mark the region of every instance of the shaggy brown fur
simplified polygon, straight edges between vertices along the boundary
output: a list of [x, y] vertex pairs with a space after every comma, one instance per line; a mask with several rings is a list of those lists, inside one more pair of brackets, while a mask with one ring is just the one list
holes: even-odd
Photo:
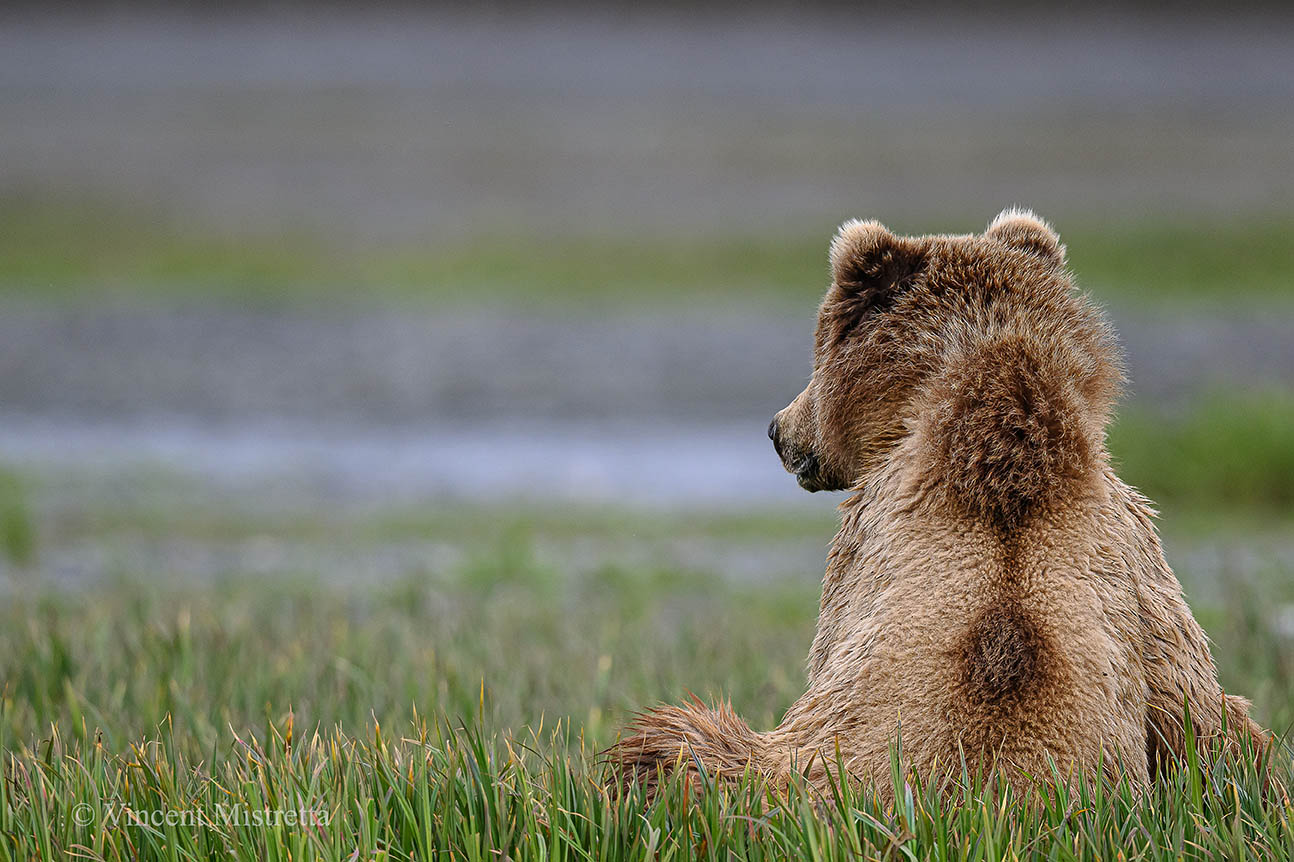
[[908, 763], [921, 772], [962, 762], [987, 764], [1020, 786], [1047, 772], [1049, 756], [1068, 775], [1123, 774], [1144, 785], [1166, 759], [1183, 756], [1186, 707], [1201, 741], [1267, 737], [1248, 716], [1248, 701], [1222, 693], [1207, 641], [1162, 554], [1148, 502], [1110, 469], [1104, 434], [1123, 379], [1114, 333], [1097, 310], [1075, 292], [1058, 235], [1032, 213], [1012, 210], [997, 216], [983, 235], [899, 237], [876, 222], [846, 222], [831, 246], [832, 283], [819, 311], [813, 377], [805, 390], [775, 418], [769, 432], [787, 469], [809, 490], [851, 489], [828, 560], [806, 691], [772, 732], [754, 733], [726, 705], [662, 707], [642, 715], [609, 754], [621, 780], [653, 784], [661, 769], [734, 777], [750, 768], [778, 784], [798, 769], [820, 784], [838, 755], [860, 781], [888, 776], [890, 744], [900, 738]]

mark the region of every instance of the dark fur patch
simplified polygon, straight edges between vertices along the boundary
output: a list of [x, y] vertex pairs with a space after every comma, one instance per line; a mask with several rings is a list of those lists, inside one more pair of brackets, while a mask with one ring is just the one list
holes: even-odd
[[1084, 405], [1070, 394], [1067, 370], [1062, 362], [1038, 356], [1039, 348], [1016, 336], [987, 344], [949, 370], [943, 414], [935, 419], [937, 429], [936, 473], [944, 478], [949, 491], [967, 513], [991, 525], [1000, 535], [1011, 535], [1054, 500], [1071, 492], [1070, 484], [1090, 471], [1093, 459], [1092, 441], [1083, 433]]
[[989, 608], [973, 623], [962, 645], [961, 656], [966, 692], [971, 701], [990, 706], [1012, 706], [1038, 687], [1044, 672], [1046, 643], [1035, 622], [1019, 607], [1008, 604]]

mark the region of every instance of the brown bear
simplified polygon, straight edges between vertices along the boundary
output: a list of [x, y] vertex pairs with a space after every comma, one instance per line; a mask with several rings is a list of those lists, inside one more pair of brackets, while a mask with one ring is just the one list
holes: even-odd
[[887, 795], [891, 746], [900, 740], [905, 760], [919, 774], [978, 763], [1022, 789], [1050, 771], [1049, 759], [1070, 777], [1119, 778], [1144, 786], [1167, 760], [1184, 756], [1186, 710], [1202, 745], [1223, 735], [1229, 745], [1249, 736], [1260, 746], [1267, 736], [1248, 716], [1248, 701], [1222, 692], [1208, 643], [1164, 558], [1148, 501], [1114, 475], [1104, 436], [1124, 376], [1114, 333], [1099, 311], [1076, 290], [1058, 234], [1029, 211], [1007, 210], [982, 235], [899, 237], [874, 220], [844, 223], [829, 249], [833, 281], [818, 313], [813, 376], [804, 391], [776, 416], [768, 430], [783, 464], [807, 490], [850, 490], [829, 555], [805, 692], [771, 732], [754, 732], [725, 705], [661, 707], [641, 715], [609, 753], [619, 780], [654, 787], [659, 772], [679, 768], [731, 779], [751, 770], [780, 785], [795, 771], [824, 786], [838, 766]]

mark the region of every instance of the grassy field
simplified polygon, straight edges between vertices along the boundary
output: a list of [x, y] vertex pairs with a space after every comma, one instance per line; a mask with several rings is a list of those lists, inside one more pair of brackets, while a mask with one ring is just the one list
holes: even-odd
[[[942, 806], [920, 782], [891, 809], [846, 788], [836, 798], [816, 799], [802, 789], [783, 800], [752, 785], [689, 800], [681, 788], [652, 808], [603, 793], [597, 755], [636, 708], [693, 692], [705, 698], [723, 695], [756, 727], [770, 727], [803, 687], [802, 665], [817, 608], [815, 583], [736, 584], [700, 571], [603, 569], [576, 576], [536, 563], [524, 538], [511, 531], [466, 565], [393, 584], [343, 587], [305, 578], [269, 583], [234, 576], [207, 584], [125, 580], [70, 594], [18, 588], [0, 612], [0, 748], [6, 750], [0, 812], [2, 858], [309, 858], [728, 858], [732, 853], [760, 858], [1078, 858], [1122, 852], [1125, 858], [1225, 855], [1284, 859], [1294, 845], [1294, 811], [1281, 788], [1268, 788], [1247, 761], [1193, 764], [1146, 797], [1134, 798], [1126, 788], [1085, 788], [1085, 798], [1056, 798], [1032, 808], [969, 787], [956, 805]], [[1291, 572], [1273, 571], [1227, 590], [1220, 604], [1200, 610], [1213, 635], [1225, 684], [1255, 697], [1261, 720], [1282, 730], [1294, 720], [1294, 643], [1269, 610], [1294, 601]], [[327, 825], [258, 827], [238, 812], [305, 808]], [[190, 812], [196, 823], [146, 823], [153, 811]], [[1282, 752], [1275, 769], [1288, 777], [1288, 755]]]
[[[403, 245], [343, 243], [308, 234], [273, 236], [220, 236], [183, 227], [164, 217], [103, 205], [38, 203], [13, 196], [0, 200], [0, 293], [81, 302], [142, 298], [152, 301], [226, 300], [257, 305], [323, 300], [342, 303], [383, 301], [534, 308], [643, 308], [669, 303], [712, 304], [736, 301], [798, 309], [814, 307], [826, 285], [826, 248], [835, 224], [824, 223], [810, 231], [788, 230], [775, 239], [766, 236], [675, 238], [646, 235], [623, 238], [537, 234], [533, 229], [502, 228], [473, 236]], [[1294, 268], [1293, 224], [1266, 218], [1249, 221], [1058, 225], [1081, 284], [1097, 296], [1131, 308], [1163, 304], [1260, 306], [1294, 302], [1288, 275]], [[983, 229], [981, 224], [895, 224], [891, 228], [908, 233]]]
[[[892, 809], [847, 789], [832, 799], [766, 796], [754, 784], [688, 801], [680, 789], [652, 808], [603, 793], [597, 754], [634, 709], [692, 691], [703, 697], [726, 695], [754, 726], [772, 726], [798, 692], [815, 609], [815, 584], [735, 585], [700, 572], [603, 570], [576, 577], [541, 566], [514, 535], [465, 567], [395, 584], [341, 588], [315, 581], [116, 582], [71, 595], [19, 590], [6, 604], [0, 624], [0, 746], [6, 750], [0, 820], [4, 858], [309, 858], [730, 858], [888, 858], [892, 857], [1037, 858], [1225, 856], [1280, 858], [1294, 846], [1294, 812], [1280, 787], [1268, 789], [1247, 761], [1194, 764], [1139, 800], [1124, 788], [1086, 788], [1087, 797], [1025, 807], [970, 787], [955, 805], [939, 805], [921, 782]], [[1228, 688], [1254, 694], [1262, 720], [1279, 728], [1294, 720], [1294, 641], [1271, 627], [1270, 603], [1294, 601], [1289, 572], [1271, 572], [1271, 580], [1236, 586], [1218, 607], [1204, 608]], [[307, 808], [326, 825], [258, 827], [240, 813]], [[195, 823], [144, 823], [150, 812], [189, 812]]]
[[[0, 611], [0, 858], [179, 859], [730, 859], [1290, 858], [1294, 853], [1291, 755], [1283, 742], [1266, 777], [1246, 758], [1189, 762], [1145, 796], [1121, 787], [1063, 788], [1022, 801], [954, 775], [907, 777], [896, 752], [897, 805], [887, 806], [845, 784], [824, 799], [799, 786], [783, 797], [749, 782], [699, 796], [675, 785], [657, 805], [606, 793], [598, 754], [636, 710], [661, 700], [726, 697], [755, 728], [771, 727], [803, 688], [803, 662], [813, 632], [820, 568], [746, 580], [678, 560], [673, 546], [826, 545], [831, 517], [815, 512], [708, 515], [524, 506], [411, 508], [355, 516], [208, 508], [167, 491], [50, 515], [41, 503], [41, 477], [0, 470], [0, 551], [7, 574]], [[341, 247], [312, 236], [214, 238], [153, 217], [96, 206], [56, 207], [0, 200], [0, 296], [16, 301], [283, 304], [323, 301], [630, 311], [674, 302], [810, 309], [822, 292], [829, 225], [786, 240], [544, 237], [517, 232], [424, 246]], [[1281, 394], [1212, 394], [1184, 413], [1125, 408], [1109, 439], [1122, 475], [1164, 505], [1169, 553], [1210, 636], [1226, 688], [1253, 697], [1258, 719], [1285, 737], [1294, 721], [1294, 577], [1288, 547], [1294, 508], [1294, 399]], [[1060, 225], [1083, 286], [1119, 305], [1172, 314], [1178, 306], [1288, 310], [1291, 224]], [[116, 548], [170, 542], [237, 547], [260, 541], [373, 550], [418, 539], [467, 549], [462, 561], [380, 581], [309, 570], [186, 578], [163, 566], [62, 590], [42, 567], [58, 547]], [[892, 225], [907, 232], [950, 225]]]

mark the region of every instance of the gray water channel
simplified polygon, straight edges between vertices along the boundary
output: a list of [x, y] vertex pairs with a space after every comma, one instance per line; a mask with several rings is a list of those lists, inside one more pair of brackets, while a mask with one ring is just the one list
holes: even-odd
[[[0, 315], [0, 461], [25, 470], [100, 475], [157, 469], [230, 491], [271, 483], [317, 501], [390, 503], [517, 500], [682, 507], [795, 505], [808, 499], [783, 472], [764, 434], [768, 418], [800, 390], [810, 370], [810, 321], [803, 316], [676, 313], [591, 319], [500, 316], [482, 313], [309, 314], [193, 309], [66, 310], [10, 304]], [[1241, 390], [1294, 385], [1294, 339], [1283, 317], [1210, 315], [1184, 318], [1120, 315], [1119, 325], [1130, 359], [1133, 403], [1186, 408], [1209, 389]]]

